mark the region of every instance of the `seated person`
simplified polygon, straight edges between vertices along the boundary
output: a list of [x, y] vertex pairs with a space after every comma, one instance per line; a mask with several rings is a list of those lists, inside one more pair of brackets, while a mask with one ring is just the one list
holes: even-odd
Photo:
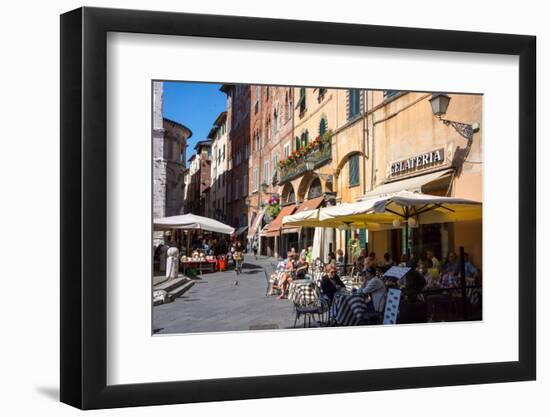
[[337, 263], [339, 264], [343, 264], [344, 262], [344, 254], [342, 248], [338, 249], [336, 253], [337, 255]]
[[325, 274], [321, 280], [320, 287], [321, 295], [325, 297], [331, 305], [334, 298], [334, 294], [341, 288], [345, 288], [345, 284], [341, 280], [336, 273], [336, 267], [332, 264], [328, 264], [325, 269]]
[[370, 266], [365, 269], [364, 273], [365, 281], [362, 287], [353, 293], [365, 296], [370, 296], [370, 300], [366, 303], [369, 311], [383, 312], [384, 308], [384, 297], [386, 292], [386, 288], [384, 283], [377, 275], [374, 267]]
[[399, 312], [398, 323], [420, 323], [427, 322], [427, 304], [422, 299], [421, 293], [426, 284], [425, 278], [416, 270], [410, 270], [405, 277], [405, 282], [399, 307]]
[[478, 279], [479, 277], [479, 272], [478, 270], [473, 264], [470, 260], [469, 255], [468, 253], [464, 253], [465, 270], [465, 274], [466, 278], [473, 278]]
[[440, 286], [438, 280], [435, 280], [430, 272], [426, 261], [419, 261], [416, 270], [425, 280], [426, 284], [426, 288], [436, 288]]
[[386, 269], [395, 265], [391, 256], [387, 251], [384, 255], [384, 261], [382, 262], [382, 266], [386, 267]]
[[305, 279], [306, 277], [306, 273], [309, 267], [309, 265], [306, 259], [306, 255], [304, 253], [295, 264], [295, 273], [296, 279]]
[[460, 272], [460, 263], [457, 258], [457, 256], [455, 252], [449, 252], [447, 259], [444, 263], [442, 267], [442, 273], [449, 273], [455, 275], [459, 274]]
[[378, 265], [378, 259], [377, 261], [375, 252], [371, 252], [368, 256], [365, 261], [367, 267], [377, 267]]
[[286, 266], [284, 271], [281, 275], [281, 280], [280, 278], [279, 286], [281, 290], [281, 293], [278, 299], [282, 299], [285, 298], [285, 294], [293, 279], [293, 275], [295, 270], [294, 254], [290, 250], [287, 254], [287, 259]]
[[400, 267], [407, 267], [409, 263], [409, 256], [405, 253], [403, 253], [401, 257], [401, 259], [398, 265]]
[[329, 252], [327, 258], [328, 256], [328, 264], [336, 264], [336, 256], [334, 252]]

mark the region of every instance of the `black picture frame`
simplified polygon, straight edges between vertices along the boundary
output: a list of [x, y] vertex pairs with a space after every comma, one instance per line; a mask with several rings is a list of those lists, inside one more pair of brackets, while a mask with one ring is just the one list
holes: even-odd
[[[531, 36], [288, 20], [146, 11], [92, 8], [81, 8], [61, 15], [61, 358], [61, 401], [82, 409], [90, 409], [338, 393], [533, 380], [536, 376], [536, 153], [535, 137], [536, 107], [536, 38]], [[106, 382], [107, 368], [107, 285], [106, 281], [107, 197], [107, 99], [106, 49], [108, 32], [120, 32], [328, 44], [514, 55], [519, 57], [519, 254], [510, 254], [520, 259], [519, 284], [519, 361], [508, 362], [266, 376], [108, 386]]]

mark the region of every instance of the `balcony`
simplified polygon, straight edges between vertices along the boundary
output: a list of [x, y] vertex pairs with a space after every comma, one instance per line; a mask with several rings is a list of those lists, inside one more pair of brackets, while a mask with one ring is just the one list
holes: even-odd
[[281, 184], [300, 176], [307, 172], [306, 163], [306, 158], [314, 163], [314, 169], [317, 169], [322, 166], [331, 161], [332, 157], [332, 145], [331, 141], [332, 135], [329, 131], [322, 138], [318, 138], [309, 145], [307, 150], [301, 149], [295, 152], [286, 160], [280, 162], [278, 166], [279, 184]]

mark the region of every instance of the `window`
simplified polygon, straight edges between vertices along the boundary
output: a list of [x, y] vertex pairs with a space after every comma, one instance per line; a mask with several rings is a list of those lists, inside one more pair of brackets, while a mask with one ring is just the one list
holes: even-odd
[[287, 92], [286, 99], [286, 119], [288, 122], [291, 118], [293, 113], [292, 101], [288, 93]]
[[254, 109], [255, 113], [258, 113], [259, 109], [260, 102], [259, 101], [260, 91], [260, 87], [256, 85], [255, 92]]
[[322, 195], [322, 190], [321, 183], [319, 179], [320, 178], [315, 178], [310, 185], [308, 192], [307, 199], [311, 199], [316, 198]]
[[250, 153], [250, 146], [248, 142], [245, 145], [245, 159], [248, 160]]
[[278, 110], [276, 109], [274, 110], [273, 119], [273, 137], [277, 131], [278, 133], [279, 127], [279, 123]]
[[226, 151], [226, 145], [224, 143], [223, 147], [222, 158], [223, 161], [225, 161]]
[[300, 137], [296, 136], [295, 139], [295, 148], [296, 150], [300, 149], [301, 145], [301, 142]]
[[265, 92], [266, 90], [266, 102], [269, 99], [270, 89], [269, 85], [268, 87], [267, 85]]
[[298, 106], [299, 104], [300, 111], [300, 115], [302, 115], [306, 110], [306, 89], [305, 87], [301, 87], [300, 90], [300, 96]]
[[319, 134], [321, 137], [326, 133], [327, 129], [327, 122], [326, 117], [323, 116], [320, 121], [319, 126]]
[[307, 147], [309, 140], [309, 134], [308, 130], [304, 130], [306, 131], [303, 131], [300, 138], [301, 146], [302, 147]]
[[348, 162], [349, 166], [349, 178], [348, 185], [350, 186], [354, 186], [359, 185], [359, 156], [358, 154], [354, 154], [354, 155], [350, 157]]
[[259, 183], [258, 185], [259, 181], [258, 175], [259, 175], [257, 166], [253, 170], [253, 185], [252, 192], [256, 192], [258, 191]]
[[290, 143], [286, 143], [288, 144], [285, 144], [283, 149], [284, 155], [284, 159], [287, 159], [290, 155], [290, 150], [291, 148]]
[[263, 179], [262, 183], [269, 184], [270, 170], [270, 165], [269, 161], [264, 161], [264, 168]]
[[323, 100], [327, 90], [326, 88], [318, 88], [318, 101], [321, 102]]
[[254, 137], [254, 151], [258, 151], [260, 148], [260, 136], [259, 131], [256, 131], [256, 133]]
[[349, 89], [348, 92], [348, 121], [354, 119], [359, 115], [360, 111], [360, 89]]
[[239, 150], [237, 150], [236, 157], [236, 165], [239, 165], [241, 162], [241, 151]]
[[274, 174], [279, 160], [279, 156], [280, 155], [276, 154], [272, 156], [272, 166], [273, 174], [272, 172], [271, 176], [272, 178]]
[[242, 194], [243, 196], [247, 196], [248, 186], [248, 175], [245, 173], [243, 177], [242, 190]]

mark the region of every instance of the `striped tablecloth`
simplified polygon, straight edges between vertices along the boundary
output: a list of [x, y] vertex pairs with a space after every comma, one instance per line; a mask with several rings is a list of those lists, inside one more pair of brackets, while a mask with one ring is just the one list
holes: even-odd
[[342, 326], [351, 326], [360, 324], [367, 310], [367, 305], [363, 296], [350, 294], [346, 292], [341, 292], [336, 294], [331, 306], [331, 317], [335, 319], [338, 324]]
[[289, 289], [288, 298], [296, 304], [299, 305], [308, 305], [313, 304], [317, 302], [319, 298], [319, 293], [318, 289], [313, 280], [294, 280], [290, 285]]

